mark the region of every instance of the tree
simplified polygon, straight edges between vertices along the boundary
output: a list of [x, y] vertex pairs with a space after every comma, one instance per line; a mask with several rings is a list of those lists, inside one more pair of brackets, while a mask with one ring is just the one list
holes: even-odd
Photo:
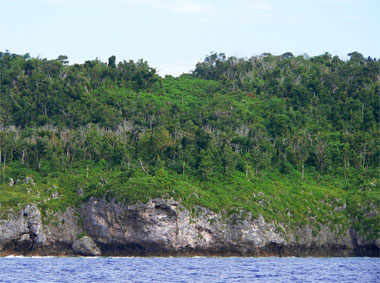
[[210, 150], [209, 149], [205, 150], [202, 149], [200, 152], [200, 162], [198, 168], [198, 169], [201, 174], [203, 182], [204, 181], [206, 181], [210, 179], [213, 175], [213, 167], [212, 154]]
[[112, 55], [114, 56], [109, 57], [108, 60], [108, 66], [112, 68], [116, 69], [116, 56]]
[[362, 54], [358, 52], [355, 51], [347, 54], [350, 58], [350, 61], [355, 62], [360, 62], [364, 60], [364, 58]]
[[68, 60], [68, 56], [64, 55], [59, 55], [56, 60], [56, 61], [60, 62], [64, 65], [66, 65], [70, 62]]
[[295, 156], [296, 162], [296, 163], [301, 165], [301, 177], [303, 181], [304, 179], [304, 167], [305, 163], [309, 156], [309, 153], [311, 145], [311, 141], [310, 134], [306, 131], [308, 130], [304, 130], [300, 133], [298, 133], [293, 136], [292, 143], [292, 149]]
[[317, 159], [318, 165], [318, 167], [321, 173], [322, 173], [327, 165], [327, 148], [328, 148], [327, 144], [323, 139], [319, 139], [317, 142], [316, 147], [315, 145], [314, 153]]

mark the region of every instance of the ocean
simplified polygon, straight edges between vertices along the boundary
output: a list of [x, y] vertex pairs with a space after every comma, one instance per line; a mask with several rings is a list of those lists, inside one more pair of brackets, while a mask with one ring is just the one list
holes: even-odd
[[262, 258], [244, 257], [150, 257], [144, 258], [140, 257], [2, 257], [0, 261], [0, 282], [133, 282], [258, 282], [362, 282], [380, 282], [380, 258], [290, 258], [266, 257]]

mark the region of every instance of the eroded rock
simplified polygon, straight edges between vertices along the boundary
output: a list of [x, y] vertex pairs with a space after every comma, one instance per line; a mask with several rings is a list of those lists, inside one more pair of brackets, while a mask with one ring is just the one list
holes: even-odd
[[43, 245], [46, 241], [46, 237], [43, 232], [42, 227], [41, 216], [40, 212], [35, 204], [31, 204], [33, 205], [26, 205], [24, 209], [24, 215], [26, 218], [27, 226], [29, 230], [29, 234], [31, 239], [37, 244]]
[[84, 256], [99, 256], [101, 255], [101, 251], [99, 248], [91, 238], [87, 236], [85, 236], [81, 238], [73, 243], [72, 247], [74, 251], [74, 253]]
[[54, 199], [58, 199], [59, 197], [59, 193], [58, 192], [54, 192], [51, 194], [51, 198]]
[[[329, 224], [319, 226], [318, 231], [311, 225], [290, 228], [280, 223], [268, 222], [260, 215], [254, 218], [248, 211], [241, 211], [228, 216], [222, 212], [216, 213], [203, 207], [195, 206], [191, 212], [175, 200], [154, 199], [145, 204], [140, 203], [128, 205], [113, 200], [97, 199], [90, 199], [78, 209], [70, 208], [63, 212], [47, 212], [49, 221], [42, 225], [40, 212], [35, 204], [28, 205], [20, 212], [11, 212], [0, 217], [0, 254], [6, 253], [57, 255], [70, 255], [74, 254], [100, 256], [100, 247], [103, 255], [233, 255], [257, 256], [270, 255], [283, 256], [379, 256], [380, 240], [367, 240], [350, 226], [346, 228], [335, 226], [332, 230]], [[81, 232], [87, 233], [91, 238], [77, 239]]]

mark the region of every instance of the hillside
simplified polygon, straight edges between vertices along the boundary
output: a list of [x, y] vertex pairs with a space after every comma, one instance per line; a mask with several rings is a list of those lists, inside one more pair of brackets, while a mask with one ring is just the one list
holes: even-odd
[[354, 52], [344, 61], [327, 53], [317, 57], [293, 56], [290, 52], [276, 57], [268, 53], [250, 58], [227, 57], [223, 54], [211, 54], [196, 65], [193, 72], [176, 78], [171, 76], [161, 77], [144, 60], [117, 62], [114, 55], [106, 63], [96, 60], [70, 65], [65, 55], [51, 61], [7, 52], [0, 52], [0, 213], [3, 217], [24, 209], [27, 205], [36, 204], [45, 224], [57, 223], [56, 215], [69, 209], [80, 209], [95, 199], [121, 203], [125, 205], [146, 204], [154, 199], [175, 200], [195, 217], [201, 207], [228, 220], [237, 215], [255, 220], [261, 217], [281, 232], [309, 226], [314, 237], [324, 229], [342, 236], [348, 231], [354, 231], [363, 242], [368, 241], [369, 249], [379, 249], [380, 229], [380, 145], [379, 141], [380, 79], [380, 61]]

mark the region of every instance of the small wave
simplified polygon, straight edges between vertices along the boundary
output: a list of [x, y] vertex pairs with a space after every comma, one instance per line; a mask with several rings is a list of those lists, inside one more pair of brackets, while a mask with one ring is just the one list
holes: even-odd
[[[99, 258], [138, 258], [138, 256], [102, 256]], [[140, 258], [142, 258], [141, 256]]]
[[35, 255], [31, 256], [17, 255], [10, 255], [3, 257], [6, 258], [52, 258], [57, 256], [43, 256]]

